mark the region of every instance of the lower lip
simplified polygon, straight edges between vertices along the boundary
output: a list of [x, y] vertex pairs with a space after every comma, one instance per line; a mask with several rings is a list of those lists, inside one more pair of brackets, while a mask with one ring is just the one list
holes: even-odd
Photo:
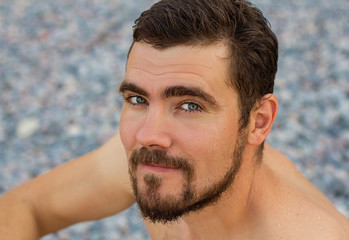
[[171, 172], [179, 170], [178, 168], [165, 167], [156, 165], [142, 164], [141, 165], [141, 166], [144, 170], [153, 172], [157, 172], [161, 173], [162, 172], [166, 173], [167, 172]]

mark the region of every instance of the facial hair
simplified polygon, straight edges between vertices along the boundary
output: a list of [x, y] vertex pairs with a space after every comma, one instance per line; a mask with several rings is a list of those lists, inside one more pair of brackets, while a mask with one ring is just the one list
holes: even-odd
[[[196, 177], [193, 166], [187, 158], [169, 156], [166, 150], [160, 149], [151, 150], [144, 147], [138, 150], [133, 151], [129, 159], [129, 172], [136, 201], [144, 218], [148, 219], [154, 223], [158, 222], [162, 223], [166, 223], [177, 220], [178, 218], [201, 209], [218, 201], [221, 196], [232, 184], [236, 175], [240, 168], [242, 161], [242, 156], [246, 145], [247, 135], [245, 131], [241, 131], [235, 146], [232, 158], [232, 162], [231, 166], [221, 179], [207, 187], [199, 192], [193, 189], [193, 182]], [[158, 190], [162, 183], [162, 178], [154, 174], [147, 174], [142, 177], [145, 185], [145, 189], [140, 189], [138, 180], [136, 176], [137, 167], [141, 164], [155, 164], [166, 167], [177, 168], [183, 173], [184, 179], [181, 194], [176, 196], [161, 196]]]

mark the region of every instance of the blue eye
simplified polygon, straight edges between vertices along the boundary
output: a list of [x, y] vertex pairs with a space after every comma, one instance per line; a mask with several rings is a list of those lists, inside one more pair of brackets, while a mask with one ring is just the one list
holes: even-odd
[[191, 112], [196, 111], [201, 111], [201, 107], [197, 104], [190, 102], [186, 102], [188, 103], [183, 103], [181, 106], [183, 110]]
[[146, 104], [147, 102], [143, 97], [137, 96], [132, 96], [127, 99], [130, 103], [135, 105]]

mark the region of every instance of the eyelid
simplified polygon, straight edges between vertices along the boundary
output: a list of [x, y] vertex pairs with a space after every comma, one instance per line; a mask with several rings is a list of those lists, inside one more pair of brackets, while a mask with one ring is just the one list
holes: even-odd
[[144, 98], [146, 100], [147, 100], [146, 96], [143, 95], [138, 93], [126, 90], [127, 91], [123, 91], [122, 93], [122, 97], [125, 99], [132, 97], [139, 97], [137, 96]]
[[126, 91], [121, 92], [121, 95], [125, 98], [136, 95], [141, 95], [139, 94], [128, 90], [124, 90]]

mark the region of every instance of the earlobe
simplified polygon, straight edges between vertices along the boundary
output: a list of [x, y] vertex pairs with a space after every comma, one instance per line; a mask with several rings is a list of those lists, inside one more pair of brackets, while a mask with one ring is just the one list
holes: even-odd
[[258, 105], [251, 115], [251, 119], [250, 132], [248, 139], [249, 144], [257, 146], [261, 144], [265, 139], [269, 133], [271, 129], [277, 114], [278, 108], [278, 103], [276, 97], [272, 94], [267, 94], [261, 98]]

